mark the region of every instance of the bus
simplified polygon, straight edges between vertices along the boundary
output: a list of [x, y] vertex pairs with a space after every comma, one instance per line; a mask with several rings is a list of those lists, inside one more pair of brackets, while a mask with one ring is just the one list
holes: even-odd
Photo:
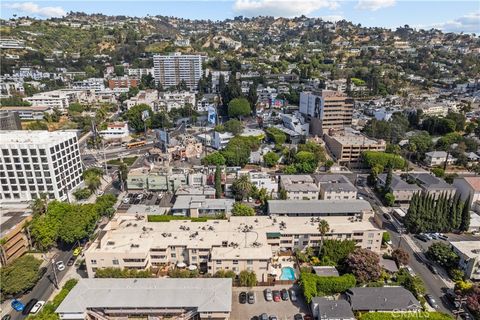
[[135, 142], [129, 143], [127, 145], [127, 149], [130, 149], [140, 147], [146, 145], [146, 141], [137, 141], [139, 142]]

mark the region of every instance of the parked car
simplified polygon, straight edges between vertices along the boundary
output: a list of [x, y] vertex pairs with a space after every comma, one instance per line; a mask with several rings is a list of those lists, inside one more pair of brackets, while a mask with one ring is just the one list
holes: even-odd
[[125, 204], [128, 204], [130, 202], [130, 198], [126, 197], [128, 198], [124, 198], [122, 202]]
[[424, 234], [420, 234], [428, 240], [432, 240], [432, 237], [428, 234], [422, 233]]
[[259, 316], [254, 316], [249, 320], [260, 320]]
[[434, 274], [438, 274], [438, 271], [436, 267], [432, 264], [428, 264], [428, 269]]
[[412, 277], [416, 275], [412, 268], [409, 266], [404, 267], [406, 268], [408, 272]]
[[281, 296], [280, 291], [276, 290], [274, 290], [272, 291], [273, 301], [278, 302], [282, 301], [281, 300]]
[[384, 213], [383, 216], [386, 220], [391, 220], [392, 219], [390, 215], [388, 213]]
[[73, 256], [75, 256], [75, 257], [79, 255], [80, 255], [81, 251], [82, 253], [82, 248], [80, 247], [78, 247], [74, 249], [73, 252]]
[[255, 302], [255, 293], [251, 291], [247, 293], [247, 299], [249, 304], [254, 304]]
[[59, 261], [57, 262], [56, 263], [57, 268], [60, 272], [61, 271], [65, 270], [65, 266], [63, 262], [64, 261]]
[[278, 318], [274, 315], [270, 315], [270, 316], [269, 320], [278, 320]]
[[268, 288], [264, 290], [265, 300], [268, 301], [272, 301], [273, 299], [272, 290]]
[[262, 313], [260, 316], [260, 320], [269, 320], [269, 318], [267, 314], [266, 313]]
[[241, 304], [245, 304], [247, 301], [247, 293], [245, 292], [241, 292], [239, 295], [239, 303]]
[[136, 198], [138, 200], [142, 200], [144, 196], [143, 194], [138, 194]]
[[39, 301], [31, 308], [30, 313], [30, 314], [34, 314], [38, 312], [44, 305], [45, 303], [45, 301]]
[[14, 299], [11, 303], [11, 307], [16, 311], [20, 312], [24, 309], [25, 305], [20, 301], [16, 299]]
[[297, 297], [296, 292], [292, 289], [290, 289], [290, 298], [292, 302], [296, 302], [297, 301]]
[[27, 303], [22, 311], [22, 315], [28, 315], [32, 309], [38, 301], [37, 299], [32, 299]]
[[286, 289], [282, 289], [280, 293], [281, 293], [281, 296], [282, 300], [287, 301], [289, 299], [289, 295], [287, 290]]
[[294, 320], [304, 320], [304, 318], [302, 314], [295, 314], [294, 316]]
[[431, 295], [427, 294], [426, 293], [425, 298], [432, 308], [436, 309], [440, 308], [439, 307], [436, 301]]
[[72, 257], [68, 260], [67, 265], [68, 266], [72, 266], [75, 262], [75, 257]]
[[429, 239], [424, 235], [422, 234], [419, 234], [415, 235], [415, 238], [424, 242], [428, 242]]
[[443, 234], [439, 234], [438, 238], [442, 240], [447, 241], [448, 240], [448, 236], [447, 236]]

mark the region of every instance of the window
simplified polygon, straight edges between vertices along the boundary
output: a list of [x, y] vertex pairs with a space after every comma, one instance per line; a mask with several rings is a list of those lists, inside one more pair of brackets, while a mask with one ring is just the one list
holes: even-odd
[[112, 259], [112, 264], [115, 265], [119, 265], [119, 260], [118, 259], [114, 259], [113, 261]]
[[2, 149], [2, 152], [3, 156], [8, 156], [9, 154], [9, 150], [7, 149]]
[[233, 260], [233, 264], [236, 265], [238, 264], [238, 260]]
[[216, 264], [218, 265], [222, 264], [222, 261], [220, 260], [216, 260]]
[[247, 265], [252, 265], [253, 264], [253, 260], [247, 260]]
[[374, 237], [374, 233], [368, 233], [368, 238], [373, 238]]
[[176, 253], [172, 253], [171, 256], [171, 258], [176, 258]]
[[92, 265], [96, 265], [97, 263], [97, 261], [96, 260], [92, 260], [90, 261]]

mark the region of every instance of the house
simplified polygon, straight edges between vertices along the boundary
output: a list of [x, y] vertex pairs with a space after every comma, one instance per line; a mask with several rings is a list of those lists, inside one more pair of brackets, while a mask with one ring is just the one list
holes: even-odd
[[200, 217], [223, 215], [229, 216], [233, 207], [234, 201], [233, 199], [212, 199], [205, 196], [182, 195], [178, 196], [171, 210], [173, 215], [177, 216]]
[[68, 294], [56, 310], [61, 319], [67, 320], [86, 319], [106, 319], [118, 317], [119, 313], [125, 318], [148, 317], [172, 317], [184, 319], [196, 318], [201, 319], [229, 319], [231, 310], [232, 298], [232, 279], [208, 278], [182, 279], [168, 278], [151, 279], [80, 279], [76, 285]]
[[419, 311], [423, 309], [419, 301], [414, 297], [412, 293], [403, 287], [398, 286], [396, 287], [358, 287], [347, 290], [346, 295], [351, 307], [354, 312], [375, 312], [379, 311], [388, 312], [396, 312]]
[[[396, 203], [409, 203], [414, 194], [423, 191], [418, 185], [414, 183], [410, 184], [401, 179], [401, 177], [397, 175], [392, 175], [392, 181], [391, 179], [390, 187], [388, 191], [394, 195]], [[377, 181], [377, 186], [381, 189], [385, 187], [386, 179], [388, 174], [379, 174]]]
[[[443, 151], [434, 151], [426, 153], [425, 154], [425, 158], [424, 162], [429, 166], [431, 167], [436, 166], [442, 166], [444, 165], [447, 158], [447, 152]], [[452, 164], [457, 160], [454, 158], [450, 155], [448, 155], [448, 159], [447, 164]]]
[[248, 174], [251, 183], [256, 186], [259, 190], [263, 188], [266, 189], [268, 195], [274, 197], [272, 198], [277, 198], [278, 188], [278, 182], [276, 177], [264, 172], [251, 171], [247, 173], [247, 172], [243, 171], [239, 171], [238, 174], [239, 177], [245, 174]]
[[314, 200], [318, 199], [319, 192], [319, 188], [314, 182], [313, 178], [308, 175], [283, 175], [280, 179], [280, 188], [285, 191], [288, 200]]
[[321, 297], [313, 297], [311, 303], [311, 309], [315, 320], [355, 320], [355, 317], [352, 311], [349, 303], [345, 300], [329, 300], [325, 298]]
[[407, 179], [416, 183], [422, 190], [422, 192], [427, 193], [436, 197], [440, 196], [442, 194], [447, 194], [448, 196], [453, 195], [456, 191], [456, 187], [446, 183], [444, 180], [434, 176], [434, 175], [427, 173], [420, 173], [416, 174], [414, 173], [410, 173]]
[[399, 271], [397, 270], [399, 270], [395, 261], [391, 259], [388, 259], [381, 257], [379, 263], [382, 268], [386, 271], [390, 273], [394, 273]]
[[329, 200], [356, 199], [357, 195], [357, 190], [353, 184], [343, 175], [333, 174], [328, 174], [324, 175], [315, 175], [313, 176], [315, 183], [319, 186], [320, 190], [320, 199]]
[[126, 122], [117, 122], [115, 123], [109, 123], [106, 130], [103, 130], [98, 132], [100, 136], [107, 140], [124, 140], [128, 139], [129, 135], [129, 130], [128, 123]]
[[459, 266], [464, 272], [466, 278], [477, 281], [480, 280], [480, 240], [472, 241], [454, 241], [450, 242], [453, 250], [460, 258], [459, 262]]
[[469, 197], [471, 208], [475, 211], [480, 213], [480, 176], [473, 176], [471, 177], [465, 177], [459, 178], [454, 180], [453, 185], [456, 187], [462, 198], [465, 202]]

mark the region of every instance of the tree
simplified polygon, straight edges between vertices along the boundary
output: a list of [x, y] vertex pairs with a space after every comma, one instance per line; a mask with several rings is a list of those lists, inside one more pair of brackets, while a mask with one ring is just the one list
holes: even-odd
[[320, 259], [322, 265], [331, 265], [336, 266], [341, 265], [349, 254], [353, 252], [356, 248], [356, 243], [352, 240], [345, 240], [325, 239], [322, 246], [320, 250]]
[[355, 277], [359, 283], [365, 283], [378, 280], [381, 275], [381, 267], [379, 264], [380, 259], [378, 255], [370, 250], [361, 248], [357, 248], [354, 252], [350, 253], [345, 262], [347, 268]]
[[383, 232], [382, 237], [382, 245], [385, 245], [391, 240], [390, 235], [388, 232]]
[[211, 153], [206, 156], [202, 159], [202, 163], [205, 165], [212, 165], [221, 166], [225, 165], [226, 161], [226, 160], [222, 154], [222, 153], [219, 152], [218, 151]]
[[257, 90], [257, 86], [254, 82], [251, 86], [250, 84], [249, 90], [247, 96], [247, 100], [249, 101], [253, 114], [257, 113], [256, 112], [256, 104], [258, 99]]
[[217, 165], [216, 167], [214, 181], [215, 179], [215, 195], [216, 199], [220, 199], [222, 196], [222, 171], [220, 165]]
[[30, 122], [26, 127], [27, 130], [48, 130], [48, 126], [46, 123], [39, 120], [35, 120], [37, 121]]
[[241, 201], [247, 197], [250, 193], [252, 190], [252, 184], [249, 179], [248, 175], [244, 175], [239, 178], [233, 181], [232, 186], [232, 191], [234, 194], [235, 198], [237, 201]]
[[242, 203], [237, 202], [233, 204], [232, 215], [235, 216], [253, 216], [256, 214], [255, 213], [254, 209], [247, 205]]
[[445, 171], [441, 168], [432, 168], [431, 171], [436, 177], [444, 177], [445, 173]]
[[435, 242], [429, 247], [426, 253], [427, 257], [432, 260], [438, 263], [447, 269], [454, 268], [458, 267], [459, 256], [453, 251], [449, 245], [439, 242]]
[[280, 158], [279, 157], [275, 152], [271, 151], [268, 151], [263, 157], [264, 162], [265, 166], [270, 167], [274, 167], [278, 162]]
[[389, 206], [393, 206], [395, 202], [395, 196], [391, 193], [389, 192], [384, 195], [384, 199], [387, 205]]
[[265, 131], [269, 140], [273, 141], [276, 145], [281, 145], [285, 143], [287, 138], [286, 134], [284, 132], [277, 128], [273, 127], [270, 127], [265, 130]]
[[240, 286], [245, 287], [251, 287], [256, 286], [257, 282], [257, 278], [255, 273], [254, 271], [250, 271], [244, 270], [239, 273], [239, 282]]
[[117, 77], [123, 76], [125, 72], [124, 66], [122, 65], [116, 65], [114, 68], [114, 72]]
[[212, 276], [215, 278], [230, 278], [235, 279], [236, 277], [236, 275], [234, 271], [230, 270], [226, 270], [220, 269]]
[[369, 168], [373, 168], [375, 165], [379, 165], [384, 168], [389, 165], [394, 169], [402, 169], [405, 167], [406, 163], [405, 159], [398, 155], [385, 153], [386, 152], [372, 151], [366, 151], [362, 153], [362, 157], [364, 162]]
[[393, 260], [395, 260], [398, 266], [404, 265], [408, 265], [408, 264], [410, 257], [408, 253], [404, 249], [398, 248], [394, 250], [393, 249], [392, 256]]
[[336, 163], [333, 160], [329, 159], [327, 161], [326, 159], [325, 165], [324, 163], [325, 168], [327, 171], [331, 169], [330, 168]]
[[151, 278], [152, 276], [151, 271], [147, 270], [124, 269], [111, 267], [106, 268], [100, 268], [95, 271], [95, 278]]
[[128, 121], [129, 126], [135, 131], [138, 132], [143, 132], [145, 128], [145, 124], [147, 128], [149, 128], [151, 124], [151, 119], [144, 120], [142, 119], [142, 115], [144, 111], [147, 111], [150, 117], [152, 116], [152, 111], [150, 106], [146, 104], [138, 104], [129, 109], [126, 113], [125, 116]]
[[250, 115], [251, 110], [250, 107], [248, 100], [244, 98], [236, 98], [232, 100], [231, 100], [228, 105], [228, 115], [231, 117], [237, 117], [241, 118], [242, 116], [246, 116]]
[[126, 181], [128, 176], [128, 167], [123, 161], [118, 168], [118, 175], [119, 181], [122, 187], [124, 185]]
[[35, 215], [41, 215], [46, 213], [48, 205], [48, 195], [45, 193], [41, 193], [39, 197], [35, 199], [32, 205], [31, 204], [32, 213]]
[[100, 188], [101, 182], [101, 177], [103, 173], [101, 169], [95, 168], [91, 168], [86, 170], [85, 170], [82, 175], [83, 178], [86, 186], [89, 189], [93, 192], [98, 189], [99, 186]]
[[236, 119], [231, 119], [229, 120], [223, 124], [224, 130], [233, 134], [233, 135], [237, 135], [241, 133], [243, 131], [243, 127], [242, 122]]
[[318, 224], [318, 231], [319, 231], [321, 236], [320, 249], [320, 251], [322, 247], [324, 242], [324, 238], [326, 234], [330, 231], [330, 227], [327, 221], [323, 219], [321, 219]]
[[461, 216], [461, 222], [459, 230], [462, 231], [468, 231], [470, 224], [471, 215], [470, 214], [470, 197], [469, 195], [464, 203]]
[[32, 255], [25, 255], [13, 261], [10, 265], [0, 267], [0, 275], [2, 280], [1, 291], [3, 297], [8, 296], [14, 296], [23, 293], [34, 286], [40, 277], [39, 271], [42, 261], [33, 257]]
[[88, 199], [92, 193], [92, 192], [90, 189], [86, 188], [81, 188], [83, 189], [78, 189], [73, 192], [73, 194], [76, 200], [81, 200]]

